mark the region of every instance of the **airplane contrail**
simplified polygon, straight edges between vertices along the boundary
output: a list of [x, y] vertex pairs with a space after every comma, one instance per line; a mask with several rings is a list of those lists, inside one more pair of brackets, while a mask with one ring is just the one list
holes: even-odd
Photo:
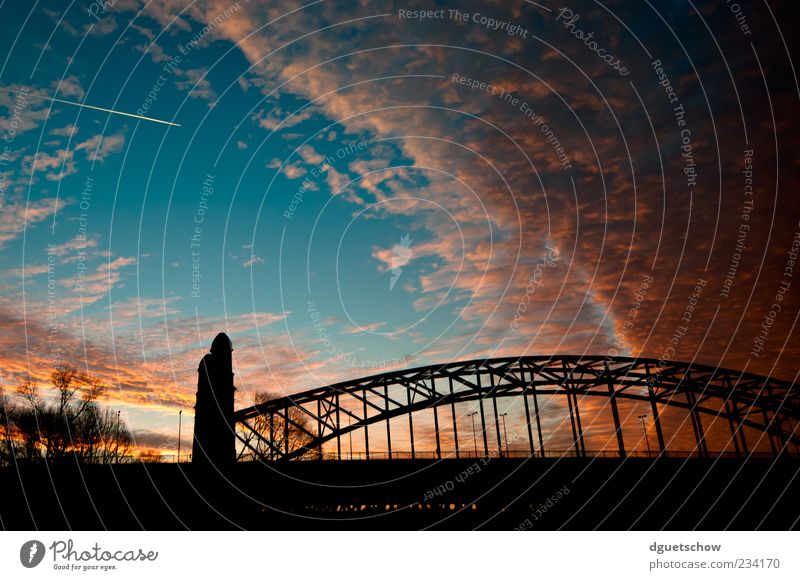
[[29, 96], [61, 103], [102, 111], [135, 118], [178, 127], [182, 125], [166, 121], [148, 117], [100, 107], [69, 101], [41, 95], [31, 94]]

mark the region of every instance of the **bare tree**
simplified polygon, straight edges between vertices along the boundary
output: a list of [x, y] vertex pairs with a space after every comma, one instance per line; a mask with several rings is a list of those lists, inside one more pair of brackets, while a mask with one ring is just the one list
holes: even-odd
[[40, 428], [47, 452], [47, 457], [52, 460], [63, 460], [70, 450], [77, 452], [79, 459], [85, 443], [91, 445], [91, 441], [82, 442], [79, 431], [83, 423], [91, 430], [92, 417], [85, 417], [96, 413], [96, 400], [105, 393], [106, 387], [100, 384], [99, 380], [66, 363], [59, 363], [51, 374], [50, 380], [57, 393], [58, 398], [55, 406], [49, 406], [43, 414]]
[[146, 451], [142, 451], [138, 453], [137, 460], [143, 463], [160, 463], [162, 459], [160, 453], [153, 451], [148, 450]]
[[14, 451], [14, 447], [13, 443], [14, 439], [13, 418], [12, 416], [13, 410], [4, 391], [0, 388], [0, 466], [6, 466], [11, 464]]
[[117, 463], [132, 459], [133, 443], [132, 434], [122, 420], [120, 412], [115, 413], [108, 409], [102, 409], [97, 405], [93, 403], [86, 406], [84, 411], [77, 419], [74, 426], [73, 441], [74, 451], [79, 461], [86, 463]]
[[17, 389], [17, 394], [28, 404], [34, 409], [41, 408], [42, 402], [40, 397], [37, 383], [29, 376], [22, 378]]
[[101, 424], [100, 437], [101, 449], [102, 451], [99, 458], [101, 463], [116, 463], [130, 460], [133, 454], [134, 444], [133, 435], [121, 418], [120, 411], [115, 414], [109, 410], [105, 410]]
[[26, 402], [26, 407], [22, 408], [17, 407], [10, 410], [9, 415], [13, 420], [12, 434], [16, 443], [13, 451], [18, 459], [31, 462], [42, 458], [41, 446], [43, 448], [39, 419], [45, 415], [45, 406], [39, 394], [38, 385], [29, 375], [21, 380], [16, 393]]
[[50, 461], [62, 461], [70, 457], [82, 463], [108, 463], [129, 460], [133, 455], [133, 436], [121, 419], [120, 414], [100, 407], [98, 401], [106, 391], [106, 387], [96, 378], [67, 364], [59, 363], [51, 374], [50, 380], [56, 392], [55, 400], [49, 401], [43, 398], [35, 381], [29, 377], [24, 378], [16, 391], [26, 405], [10, 409], [4, 412], [9, 419], [12, 451], [18, 458], [33, 461], [44, 458]]
[[[288, 423], [285, 417], [277, 414], [261, 415], [247, 421], [253, 430], [246, 427], [239, 427], [239, 435], [246, 444], [242, 446], [238, 458], [258, 458], [269, 461], [279, 459], [287, 449], [290, 453], [307, 446], [313, 442], [309, 418], [301, 409], [293, 407], [288, 410]], [[266, 391], [260, 391], [255, 394], [253, 398], [255, 405], [266, 403], [277, 398], [274, 394]]]

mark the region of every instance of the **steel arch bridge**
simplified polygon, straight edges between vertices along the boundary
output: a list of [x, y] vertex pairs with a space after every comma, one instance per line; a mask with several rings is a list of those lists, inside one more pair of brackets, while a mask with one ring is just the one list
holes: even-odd
[[[475, 455], [504, 455], [496, 399], [512, 396], [522, 400], [527, 438], [525, 456], [552, 457], [554, 451], [545, 449], [542, 397], [565, 397], [571, 441], [568, 451], [555, 453], [585, 457], [601, 454], [622, 457], [644, 454], [625, 445], [619, 406], [628, 400], [650, 411], [658, 448], [646, 456], [669, 455], [704, 457], [720, 455], [747, 456], [755, 449], [744, 433], [755, 431], [768, 441], [768, 455], [800, 454], [800, 389], [793, 383], [754, 374], [702, 365], [642, 358], [587, 356], [524, 356], [447, 363], [373, 375], [270, 400], [235, 412], [238, 439], [252, 458], [266, 460], [321, 459], [324, 444], [336, 441], [335, 458], [342, 459], [342, 437], [363, 429], [365, 457], [416, 458], [423, 456], [415, 447], [414, 414], [432, 409], [436, 444], [435, 458], [442, 458], [440, 432], [451, 430], [455, 458], [472, 454], [459, 446], [456, 404], [477, 404], [479, 416], [483, 451], [479, 451], [475, 442]], [[602, 412], [609, 414], [616, 441], [612, 452], [587, 450], [580, 409], [593, 397], [603, 398]], [[676, 452], [665, 438], [662, 415], [666, 409], [679, 409], [685, 416], [680, 426], [687, 431], [690, 424], [692, 446]], [[726, 450], [719, 452], [709, 450], [702, 416], [712, 416], [728, 426]], [[392, 419], [407, 416], [411, 453], [392, 451]], [[385, 452], [370, 454], [369, 427], [386, 423]], [[449, 407], [453, 425], [441, 425], [439, 409]], [[498, 442], [500, 452], [495, 452], [490, 440]]]

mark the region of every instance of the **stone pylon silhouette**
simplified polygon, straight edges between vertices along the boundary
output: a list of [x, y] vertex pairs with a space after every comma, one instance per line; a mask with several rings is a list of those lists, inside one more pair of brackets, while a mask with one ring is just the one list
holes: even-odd
[[225, 333], [219, 333], [212, 342], [210, 352], [201, 359], [198, 369], [198, 388], [196, 397], [192, 463], [204, 467], [216, 466], [220, 470], [230, 466], [235, 462], [236, 454], [235, 448], [234, 395], [235, 388], [233, 383], [232, 360], [232, 342]]

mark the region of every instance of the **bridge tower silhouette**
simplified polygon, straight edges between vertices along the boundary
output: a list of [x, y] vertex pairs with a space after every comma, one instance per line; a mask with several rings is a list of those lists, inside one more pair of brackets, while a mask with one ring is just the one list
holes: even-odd
[[209, 352], [201, 359], [198, 369], [198, 388], [196, 397], [192, 463], [202, 468], [209, 468], [213, 466], [219, 469], [229, 467], [235, 463], [236, 455], [234, 408], [234, 391], [232, 364], [232, 340], [224, 333], [220, 333], [214, 338]]

